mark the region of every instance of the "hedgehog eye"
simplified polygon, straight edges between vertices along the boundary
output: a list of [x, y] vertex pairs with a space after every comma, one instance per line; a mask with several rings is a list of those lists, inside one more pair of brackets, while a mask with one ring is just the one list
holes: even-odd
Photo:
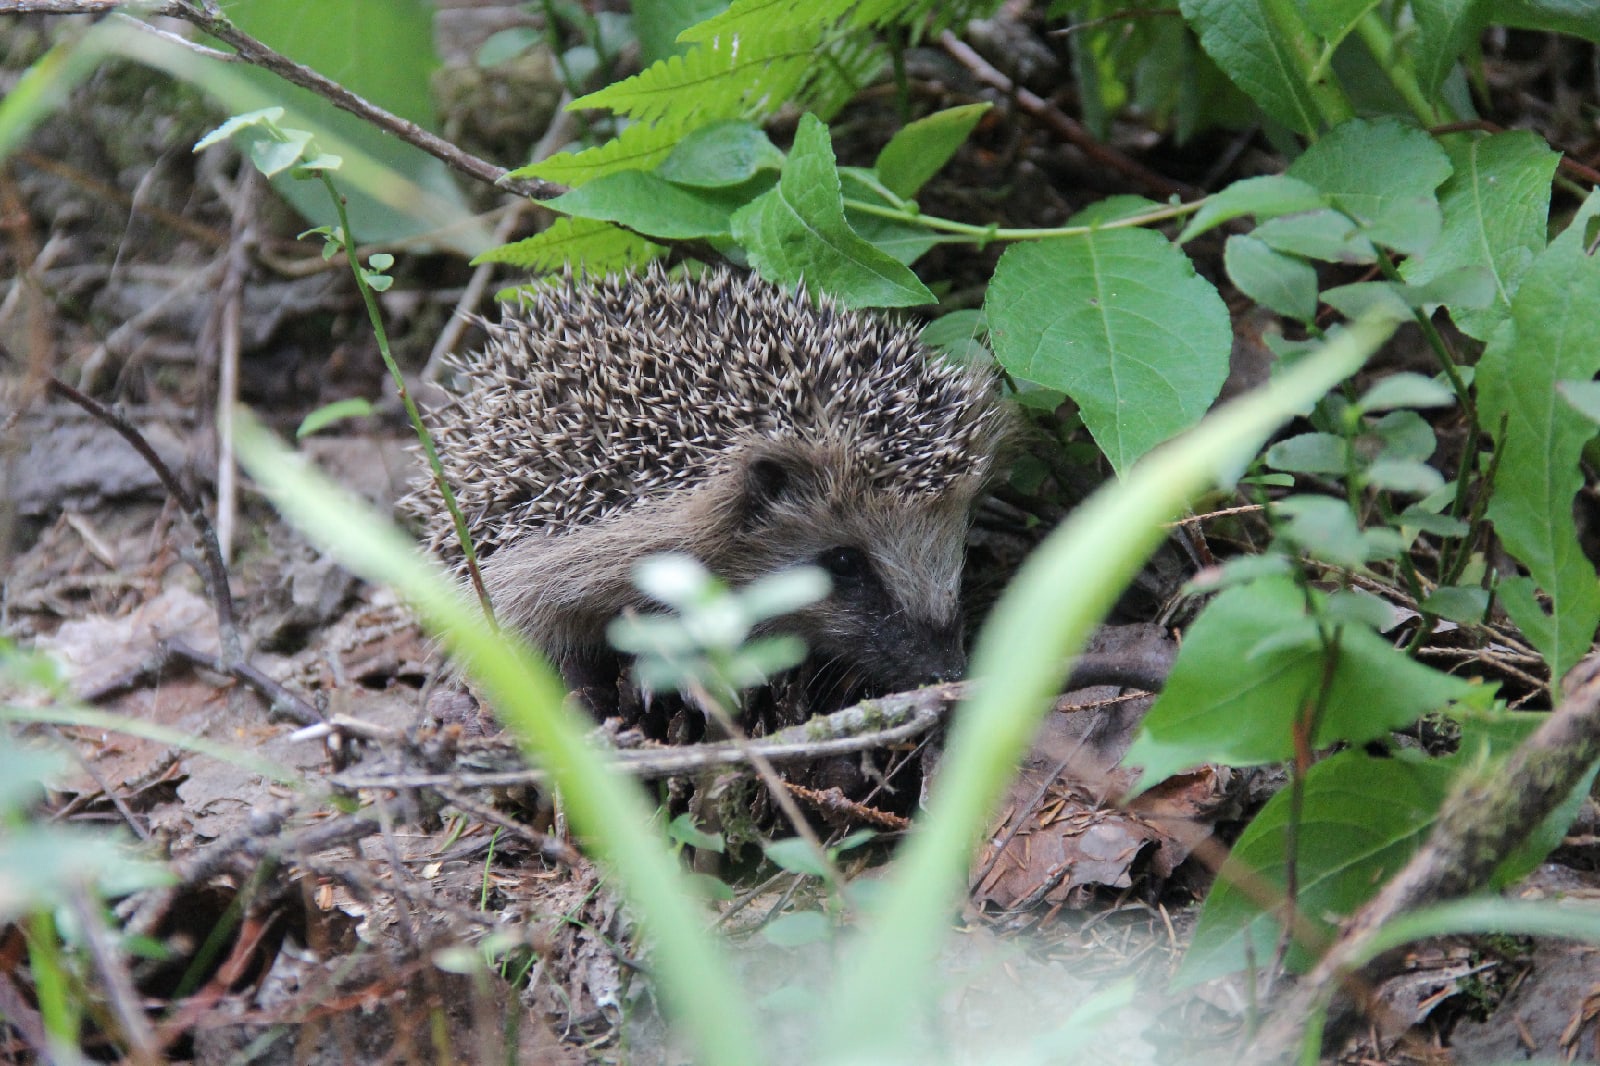
[[816, 562], [823, 569], [837, 582], [860, 582], [870, 573], [870, 565], [866, 554], [857, 548], [849, 546], [838, 546], [826, 550], [818, 556]]

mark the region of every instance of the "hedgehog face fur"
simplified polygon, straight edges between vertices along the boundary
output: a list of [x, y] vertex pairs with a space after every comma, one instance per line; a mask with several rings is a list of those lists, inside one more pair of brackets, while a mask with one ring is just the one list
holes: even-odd
[[[905, 329], [723, 270], [681, 282], [655, 270], [582, 287], [569, 278], [546, 288], [489, 330], [489, 347], [456, 363], [465, 390], [431, 418], [442, 463], [470, 527], [497, 614], [551, 656], [571, 684], [587, 683], [609, 661], [604, 626], [625, 608], [654, 609], [631, 584], [634, 565], [647, 554], [688, 553], [736, 586], [798, 564], [820, 564], [834, 581], [830, 597], [771, 626], [804, 637], [816, 660], [842, 663], [884, 691], [954, 676], [964, 667], [957, 596], [970, 511], [993, 469], [1005, 422], [988, 374], [939, 362]], [[406, 505], [424, 520], [429, 547], [460, 565], [450, 520], [430, 483], [420, 480]]]

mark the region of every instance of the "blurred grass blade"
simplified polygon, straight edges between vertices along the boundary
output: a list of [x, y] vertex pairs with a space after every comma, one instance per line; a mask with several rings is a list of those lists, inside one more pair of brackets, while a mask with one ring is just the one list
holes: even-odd
[[617, 878], [618, 887], [644, 926], [650, 945], [655, 988], [700, 1051], [695, 1061], [721, 1066], [751, 1066], [762, 1061], [749, 1006], [713, 936], [685, 876], [661, 835], [651, 830], [652, 812], [633, 783], [610, 770], [585, 736], [589, 724], [564, 706], [564, 691], [548, 668], [510, 636], [493, 631], [480, 613], [440, 571], [425, 562], [407, 539], [370, 509], [308, 469], [247, 412], [239, 412], [239, 460], [285, 517], [323, 550], [366, 579], [396, 587], [487, 693], [497, 715], [518, 734], [525, 750], [556, 782], [568, 815], [587, 846]]
[[1145, 457], [1124, 480], [1091, 496], [1034, 554], [1014, 578], [983, 631], [973, 659], [974, 692], [953, 726], [927, 815], [899, 857], [882, 910], [845, 959], [828, 1016], [838, 1019], [828, 1049], [837, 1059], [888, 1056], [935, 993], [933, 959], [961, 896], [970, 851], [1063, 680], [1063, 663], [1077, 652], [1166, 533], [1163, 526], [1223, 471], [1237, 472], [1279, 424], [1311, 405], [1358, 368], [1387, 337], [1393, 326], [1364, 319], [1265, 387], [1216, 410], [1192, 432]]

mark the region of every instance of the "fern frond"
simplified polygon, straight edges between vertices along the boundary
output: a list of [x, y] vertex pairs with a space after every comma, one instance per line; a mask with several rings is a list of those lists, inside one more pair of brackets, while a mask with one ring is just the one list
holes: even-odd
[[685, 54], [661, 60], [636, 75], [572, 102], [570, 109], [603, 107], [643, 122], [654, 121], [669, 113], [677, 123], [699, 125], [716, 120], [747, 117], [772, 110], [791, 97], [804, 79], [821, 43], [821, 28], [816, 27], [722, 37], [698, 45]]
[[[472, 263], [503, 263], [535, 273], [549, 273], [561, 270], [567, 265], [586, 271], [600, 274], [620, 272], [638, 267], [659, 255], [664, 248], [610, 223], [589, 219], [562, 217], [536, 236], [492, 249], [474, 259]], [[518, 290], [514, 288], [497, 294], [498, 299], [507, 299], [507, 293], [515, 294]]]
[[[800, 29], [816, 29], [832, 26], [850, 13], [859, 0], [735, 0], [728, 9], [722, 13], [688, 28], [679, 35], [679, 42], [704, 42], [720, 36], [729, 38], [754, 32], [769, 33]], [[895, 0], [902, 3], [908, 0]]]
[[576, 152], [564, 152], [512, 172], [512, 177], [541, 179], [576, 187], [604, 174], [625, 170], [650, 170], [660, 164], [689, 130], [676, 122], [635, 123], [625, 127], [617, 137], [600, 145]]
[[796, 98], [800, 106], [815, 113], [825, 121], [829, 120], [863, 88], [876, 79], [886, 60], [886, 51], [875, 36], [864, 32], [850, 32], [838, 36], [819, 52], [807, 83]]
[[1003, 0], [889, 0], [862, 0], [849, 12], [848, 25], [861, 29], [878, 29], [890, 24], [914, 27], [914, 39], [925, 39], [953, 26], [961, 25], [974, 19], [990, 17], [1002, 4]]

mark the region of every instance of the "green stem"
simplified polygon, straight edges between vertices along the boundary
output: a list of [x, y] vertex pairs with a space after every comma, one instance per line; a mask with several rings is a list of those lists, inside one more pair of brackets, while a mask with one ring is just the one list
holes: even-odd
[[971, 237], [983, 244], [996, 240], [1007, 241], [1036, 240], [1087, 235], [1098, 231], [1142, 227], [1153, 223], [1187, 216], [1198, 211], [1204, 200], [1162, 208], [1126, 218], [1101, 223], [1041, 229], [1011, 228], [972, 225], [909, 210], [845, 198], [844, 205], [847, 209], [861, 213], [927, 227], [929, 229]]
[[451, 515], [473, 588], [485, 616], [492, 625], [495, 621], [493, 606], [484, 584], [470, 532], [446, 477], [434, 443], [392, 354], [375, 296], [362, 270], [355, 240], [350, 227], [345, 201], [325, 171], [316, 170], [332, 199], [339, 219], [341, 240], [376, 337], [382, 359], [390, 374], [415, 433], [421, 444], [435, 482]]
[[1340, 85], [1332, 79], [1319, 61], [1317, 37], [1306, 24], [1294, 0], [1262, 0], [1262, 11], [1278, 38], [1288, 45], [1296, 72], [1302, 79], [1324, 125], [1332, 127], [1354, 116], [1355, 111]]
[[1441, 98], [1430, 99], [1423, 91], [1410, 62], [1396, 47], [1392, 30], [1370, 9], [1356, 23], [1356, 32], [1388, 78], [1391, 84], [1424, 126], [1434, 125], [1444, 121], [1457, 121], [1458, 117]]

